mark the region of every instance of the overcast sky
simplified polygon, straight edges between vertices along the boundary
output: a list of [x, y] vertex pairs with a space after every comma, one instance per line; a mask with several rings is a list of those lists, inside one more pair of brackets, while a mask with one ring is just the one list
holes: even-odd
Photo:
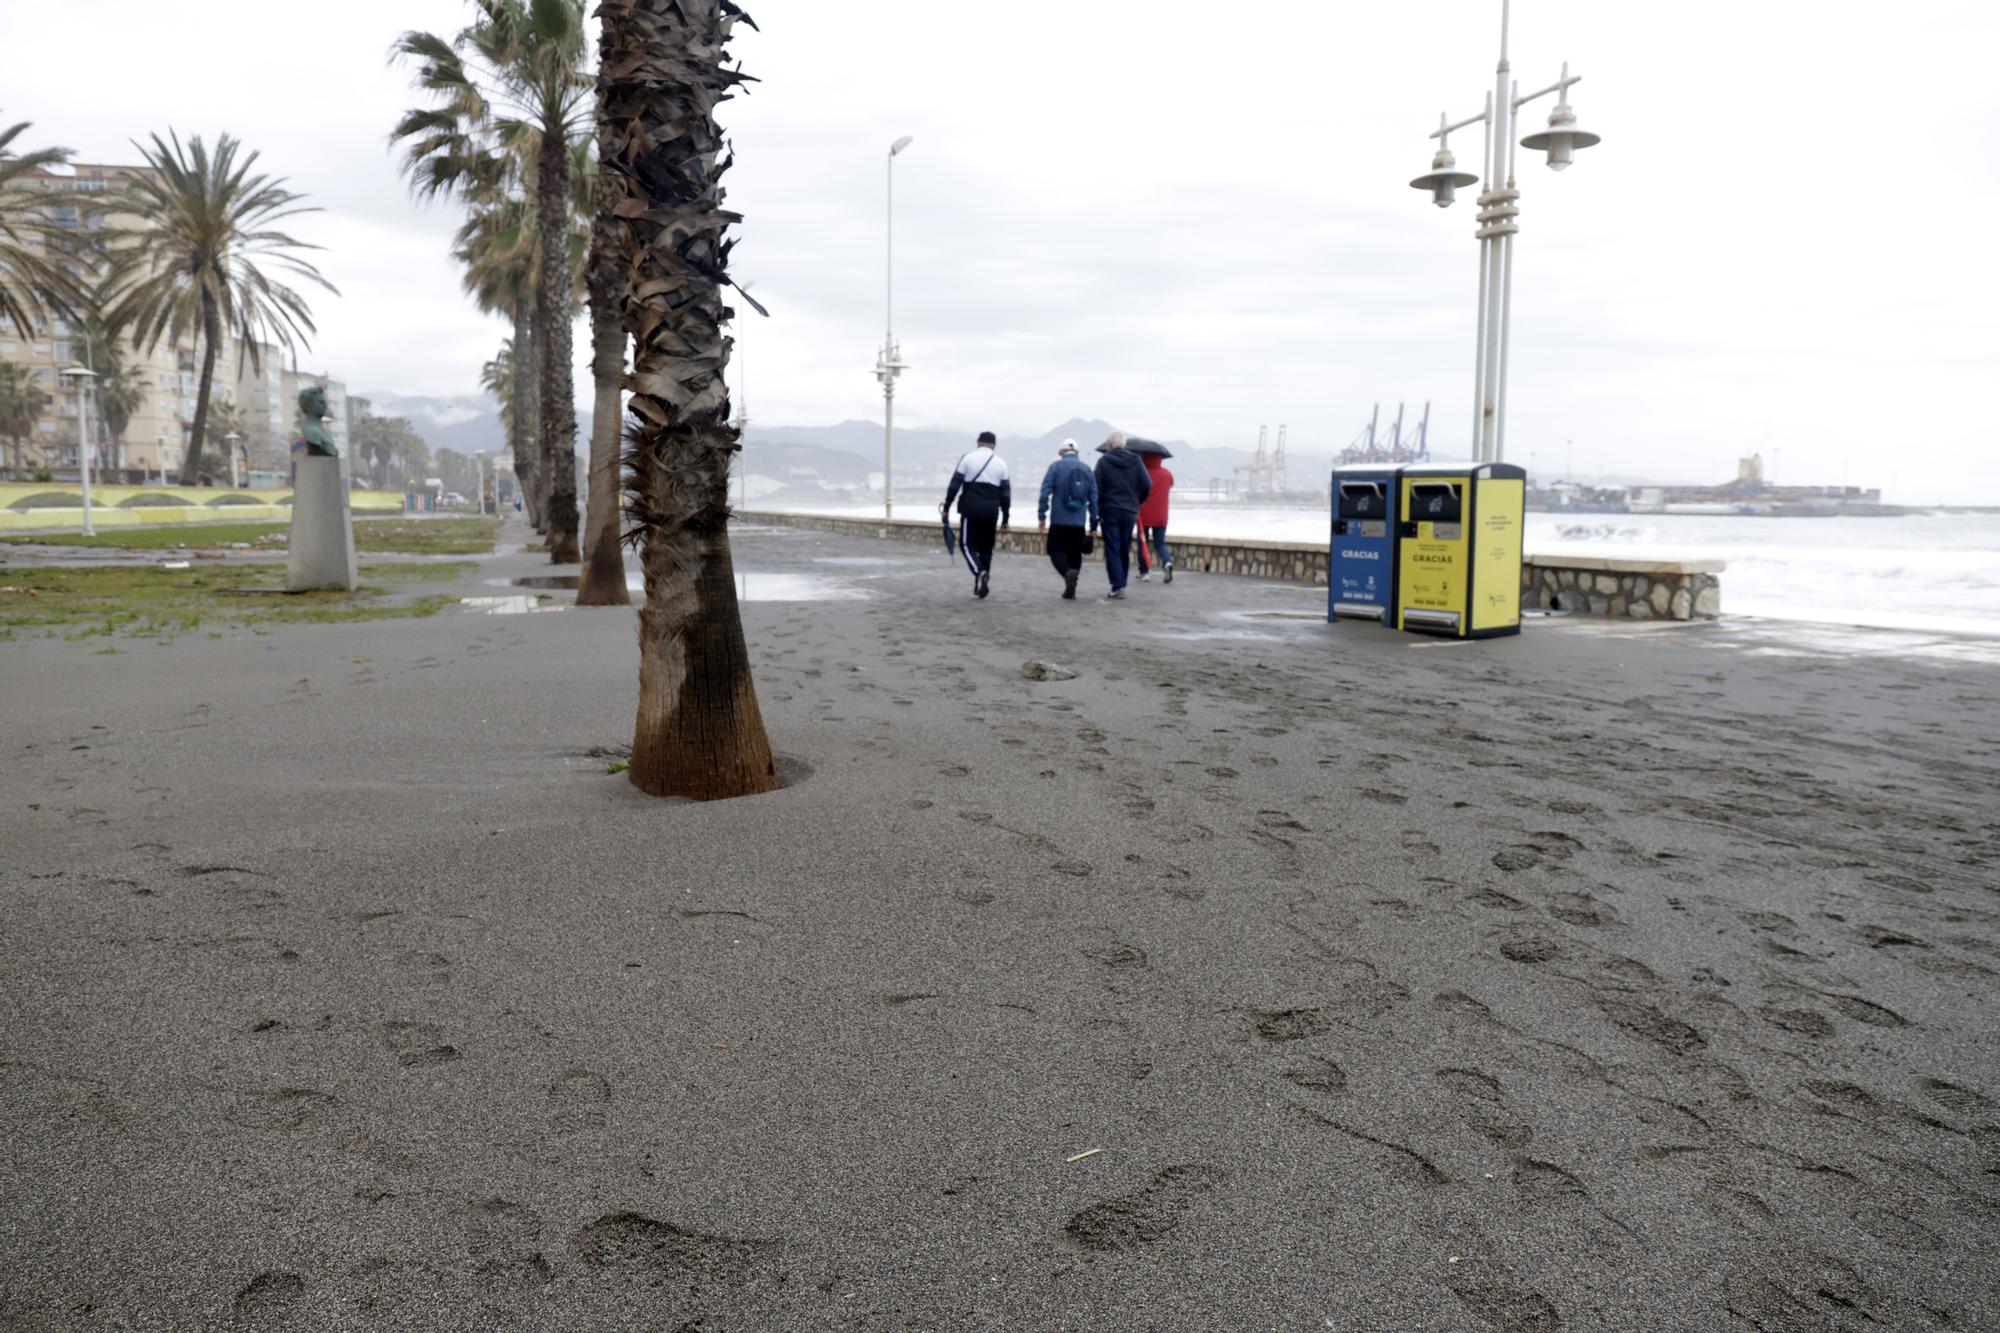
[[[1471, 201], [1441, 212], [1404, 182], [1426, 169], [1437, 113], [1478, 111], [1497, 58], [1499, 0], [1280, 1], [1234, 8], [1162, 0], [746, 0], [762, 31], [744, 29], [734, 48], [761, 83], [724, 111], [739, 151], [729, 202], [746, 216], [737, 267], [774, 314], [741, 330], [752, 416], [762, 422], [807, 425], [881, 416], [871, 367], [883, 326], [883, 155], [893, 137], [916, 136], [896, 165], [897, 326], [911, 370], [898, 389], [899, 422], [1038, 433], [1073, 415], [1210, 446], [1253, 444], [1259, 424], [1289, 423], [1294, 445], [1332, 450], [1356, 435], [1375, 400], [1433, 401], [1433, 442], [1461, 451], [1470, 431], [1477, 254]], [[1512, 57], [1523, 87], [1542, 87], [1570, 60], [1580, 123], [1605, 137], [1559, 177], [1522, 152], [1509, 457], [1558, 470], [1572, 442], [1575, 468], [1705, 478], [1732, 475], [1736, 454], [1761, 449], [1777, 481], [1879, 483], [1897, 498], [2000, 498], [2000, 78], [2000, 8], [1986, 0], [1907, 0], [1893, 7], [1759, 0], [1635, 4], [1516, 0]], [[327, 7], [261, 0], [70, 0], [11, 8], [0, 114], [94, 161], [132, 161], [129, 139], [155, 129], [239, 134], [327, 211], [301, 223], [343, 296], [315, 299], [323, 334], [302, 362], [343, 377], [356, 392], [467, 394], [504, 331], [465, 302], [446, 250], [454, 212], [409, 202], [384, 139], [411, 92], [383, 56], [403, 27], [455, 30], [468, 10], [460, 0], [348, 0]], [[1455, 142], [1461, 164], [1480, 158], [1476, 132]]]

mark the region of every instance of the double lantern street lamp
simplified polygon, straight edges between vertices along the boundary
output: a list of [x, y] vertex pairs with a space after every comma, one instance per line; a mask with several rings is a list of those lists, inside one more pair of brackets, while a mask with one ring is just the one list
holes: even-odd
[[894, 381], [907, 366], [901, 359], [900, 349], [893, 336], [893, 160], [913, 142], [913, 136], [899, 137], [889, 148], [887, 156], [886, 218], [887, 249], [885, 271], [885, 338], [874, 372], [883, 387], [885, 422], [884, 458], [884, 518], [893, 518], [892, 449]]
[[[1439, 209], [1453, 204], [1457, 189], [1485, 182], [1478, 199], [1477, 238], [1481, 243], [1473, 453], [1476, 462], [1495, 462], [1504, 458], [1506, 390], [1510, 328], [1513, 239], [1518, 230], [1519, 192], [1515, 183], [1514, 135], [1517, 114], [1524, 105], [1553, 93], [1559, 97], [1546, 128], [1521, 138], [1520, 146], [1547, 153], [1547, 165], [1556, 172], [1568, 168], [1576, 151], [1599, 143], [1600, 135], [1578, 128], [1567, 90], [1582, 79], [1569, 74], [1567, 62], [1557, 83], [1523, 96], [1511, 76], [1507, 52], [1510, 0], [1503, 0], [1501, 46], [1495, 86], [1482, 113], [1454, 123], [1441, 114], [1431, 171], [1409, 182], [1413, 188], [1428, 191]], [[1459, 169], [1448, 145], [1448, 134], [1479, 122], [1487, 127], [1481, 174]]]

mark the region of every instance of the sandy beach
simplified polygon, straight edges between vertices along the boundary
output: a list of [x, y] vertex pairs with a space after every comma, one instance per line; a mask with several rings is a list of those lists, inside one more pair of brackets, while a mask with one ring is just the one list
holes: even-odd
[[[1004, 555], [986, 603], [940, 549], [753, 528], [735, 546], [761, 700], [790, 785], [772, 797], [706, 806], [648, 801], [607, 770], [631, 736], [637, 654], [629, 611], [555, 609], [120, 642], [0, 642], [7, 762], [1, 770], [0, 1327], [29, 1329], [1238, 1330], [1464, 1331], [1994, 1329], [2000, 1302], [2000, 641], [1734, 621], [1677, 626], [1538, 620], [1518, 639], [1466, 645], [1323, 621], [1324, 591], [1215, 576], [1137, 585], [1127, 603], [1063, 602], [1045, 561]], [[485, 597], [547, 565], [510, 553], [450, 591]], [[1028, 660], [1068, 666], [1075, 680], [1027, 680]]]

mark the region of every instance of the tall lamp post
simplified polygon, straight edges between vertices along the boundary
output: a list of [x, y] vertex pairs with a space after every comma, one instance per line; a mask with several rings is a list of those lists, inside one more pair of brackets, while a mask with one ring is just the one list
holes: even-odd
[[82, 365], [72, 365], [62, 369], [60, 373], [76, 393], [79, 419], [79, 465], [82, 485], [83, 507], [83, 531], [85, 535], [94, 535], [94, 525], [90, 457], [88, 438], [88, 391], [97, 377], [95, 372]]
[[[739, 509], [747, 508], [747, 457], [744, 446], [750, 421], [747, 411], [747, 359], [739, 327], [734, 330], [735, 338], [733, 356], [738, 372], [738, 413], [735, 425], [738, 443], [735, 462], [739, 484]], [[753, 280], [736, 285], [746, 297], [757, 283]]]
[[900, 349], [893, 336], [893, 160], [913, 142], [913, 137], [905, 135], [897, 139], [888, 149], [886, 175], [886, 227], [887, 249], [885, 271], [885, 338], [874, 373], [883, 386], [885, 406], [884, 480], [884, 519], [893, 517], [892, 447], [893, 431], [893, 400], [895, 379], [906, 367], [900, 356]]
[[[1558, 82], [1523, 96], [1512, 77], [1507, 51], [1511, 0], [1502, 0], [1501, 44], [1495, 84], [1483, 112], [1454, 123], [1441, 114], [1439, 129], [1429, 137], [1439, 140], [1431, 171], [1410, 181], [1412, 187], [1429, 192], [1438, 208], [1450, 207], [1457, 189], [1482, 183], [1475, 236], [1481, 243], [1473, 450], [1476, 462], [1498, 462], [1504, 457], [1506, 392], [1510, 334], [1513, 239], [1518, 230], [1519, 192], [1514, 181], [1516, 114], [1527, 104], [1552, 93], [1559, 97], [1546, 128], [1521, 138], [1520, 145], [1534, 151], [1546, 151], [1549, 168], [1559, 172], [1571, 165], [1574, 151], [1599, 143], [1601, 136], [1578, 128], [1567, 90], [1582, 79], [1569, 74], [1566, 62]], [[1486, 142], [1480, 174], [1459, 169], [1447, 143], [1450, 132], [1483, 122]]]

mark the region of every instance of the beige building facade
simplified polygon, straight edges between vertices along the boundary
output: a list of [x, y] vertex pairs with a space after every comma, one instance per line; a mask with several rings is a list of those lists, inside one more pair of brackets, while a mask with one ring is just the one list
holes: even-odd
[[[165, 338], [149, 351], [122, 341], [118, 349], [127, 380], [139, 386], [143, 397], [119, 440], [110, 438], [95, 400], [89, 403], [89, 424], [99, 476], [106, 481], [177, 483], [191, 435], [198, 393], [201, 349], [198, 340]], [[237, 339], [226, 338], [218, 350], [211, 392], [211, 425], [206, 445], [223, 458], [223, 438], [214, 421], [215, 409], [230, 402], [240, 408], [242, 439], [236, 442], [239, 478], [247, 482], [250, 470], [288, 473], [290, 444], [298, 433], [297, 394], [311, 383], [327, 389], [330, 418], [326, 424], [345, 455], [349, 433], [345, 385], [327, 375], [296, 372], [283, 348], [261, 343], [254, 366]], [[49, 400], [26, 440], [0, 440], [0, 455], [8, 471], [24, 477], [44, 470], [66, 481], [78, 477], [80, 393], [59, 374], [64, 367], [83, 364], [89, 352], [80, 330], [61, 318], [51, 318], [26, 339], [10, 324], [0, 325], [0, 360], [24, 366]], [[71, 174], [42, 173], [33, 178], [46, 188], [87, 198], [114, 190], [120, 178], [145, 168], [76, 163]], [[58, 227], [87, 234], [105, 231], [113, 219], [83, 203], [55, 205], [51, 218]]]

